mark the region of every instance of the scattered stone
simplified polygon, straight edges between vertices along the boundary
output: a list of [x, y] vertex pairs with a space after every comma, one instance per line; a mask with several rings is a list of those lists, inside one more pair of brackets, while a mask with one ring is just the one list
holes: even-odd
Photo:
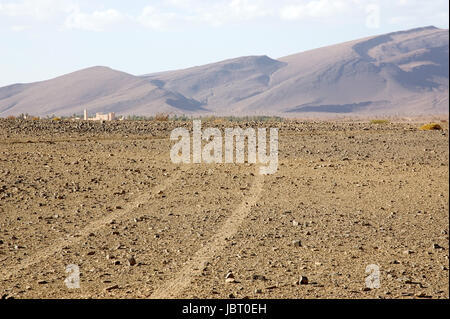
[[415, 294], [408, 292], [402, 292], [401, 295], [405, 297], [412, 296]]
[[265, 276], [261, 275], [254, 275], [253, 274], [252, 279], [255, 280], [267, 281], [267, 278]]
[[48, 284], [48, 282], [44, 280], [39, 280], [37, 283], [41, 285]]
[[128, 262], [129, 266], [133, 266], [136, 265], [137, 262], [136, 261], [134, 257], [132, 255], [129, 259], [128, 257]]
[[434, 245], [433, 243], [433, 249], [439, 250], [443, 250], [445, 248], [441, 246], [440, 245], [435, 243]]
[[294, 240], [292, 243], [293, 246], [296, 247], [302, 247], [302, 244], [300, 240]]
[[119, 286], [118, 285], [115, 285], [105, 288], [105, 291], [110, 291], [114, 290], [119, 289]]
[[227, 283], [233, 283], [235, 282], [235, 278], [233, 273], [231, 272], [232, 271], [228, 272], [225, 278], [226, 278], [225, 281]]
[[300, 276], [300, 278], [298, 282], [298, 285], [308, 285], [309, 281], [307, 277], [305, 276]]

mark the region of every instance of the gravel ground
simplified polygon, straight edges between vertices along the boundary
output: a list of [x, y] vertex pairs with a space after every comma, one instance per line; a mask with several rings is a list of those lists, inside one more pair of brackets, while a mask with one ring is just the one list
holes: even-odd
[[[443, 298], [449, 298], [449, 152], [448, 124], [442, 123], [444, 131], [419, 131], [420, 123], [396, 123], [373, 125], [366, 122], [304, 122], [296, 121], [267, 123], [245, 122], [232, 124], [244, 127], [279, 127], [279, 171], [275, 175], [261, 176], [253, 164], [177, 165], [170, 162], [169, 153], [172, 143], [168, 138], [172, 129], [182, 126], [191, 127], [190, 122], [118, 122], [110, 123], [0, 120], [0, 295], [4, 298]], [[78, 265], [80, 272], [80, 289], [68, 289], [64, 282], [69, 275], [65, 268], [71, 264]], [[366, 288], [367, 265], [375, 265], [379, 268], [380, 288]], [[204, 126], [229, 127], [230, 123], [215, 121]]]

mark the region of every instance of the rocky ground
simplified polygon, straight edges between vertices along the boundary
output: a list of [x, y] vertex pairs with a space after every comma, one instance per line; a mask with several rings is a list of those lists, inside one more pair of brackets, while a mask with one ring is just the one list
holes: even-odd
[[[233, 123], [242, 126], [278, 127], [280, 131], [280, 165], [277, 175], [261, 176], [253, 164], [177, 165], [171, 163], [169, 153], [172, 143], [168, 138], [172, 129], [181, 126], [191, 127], [189, 122], [127, 122], [103, 123], [0, 120], [0, 297], [9, 298], [449, 298], [449, 177], [448, 125], [444, 122], [444, 131], [419, 131], [419, 123], [391, 123], [376, 125], [365, 122], [315, 122]], [[66, 266], [76, 264], [80, 271], [80, 289], [69, 289], [63, 281], [68, 277]], [[367, 265], [378, 265], [380, 272], [380, 289], [367, 289]], [[223, 128], [232, 124], [219, 121], [207, 124]]]

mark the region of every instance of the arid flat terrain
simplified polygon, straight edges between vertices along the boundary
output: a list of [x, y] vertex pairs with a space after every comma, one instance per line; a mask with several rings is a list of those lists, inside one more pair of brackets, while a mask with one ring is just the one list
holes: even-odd
[[[237, 123], [242, 127], [279, 127], [279, 170], [275, 175], [259, 176], [256, 164], [172, 164], [169, 154], [173, 142], [169, 140], [170, 130], [183, 125], [190, 128], [192, 122], [117, 122], [109, 123], [0, 120], [0, 295], [4, 298], [356, 298], [449, 298], [449, 135], [447, 123], [441, 123], [443, 131], [419, 131], [420, 123], [310, 122]], [[65, 284], [67, 265], [77, 265], [81, 273], [80, 289], [68, 289]], [[380, 289], [366, 289], [367, 265], [377, 265], [380, 270]], [[232, 124], [220, 122], [204, 124], [222, 128]], [[231, 270], [235, 282], [226, 282], [225, 277]], [[300, 276], [308, 277], [308, 284], [298, 285]]]

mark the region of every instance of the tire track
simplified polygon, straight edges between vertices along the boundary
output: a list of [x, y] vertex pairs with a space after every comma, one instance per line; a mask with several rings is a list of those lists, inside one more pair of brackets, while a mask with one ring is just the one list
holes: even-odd
[[0, 277], [3, 281], [9, 279], [20, 271], [38, 263], [50, 257], [57, 252], [62, 250], [65, 246], [69, 246], [74, 244], [86, 237], [91, 233], [93, 233], [110, 223], [114, 220], [118, 220], [126, 215], [132, 214], [134, 210], [138, 208], [140, 204], [144, 204], [150, 201], [153, 196], [167, 187], [175, 181], [179, 176], [181, 172], [176, 172], [162, 183], [157, 185], [144, 194], [138, 197], [134, 200], [124, 205], [123, 209], [110, 214], [94, 221], [89, 224], [80, 231], [71, 237], [67, 238], [60, 238], [45, 248], [33, 255], [28, 257], [17, 265], [4, 268], [0, 272]]
[[161, 286], [154, 291], [150, 297], [152, 299], [161, 299], [176, 298], [188, 287], [191, 282], [193, 277], [200, 274], [207, 263], [210, 260], [224, 248], [226, 244], [226, 239], [232, 236], [237, 232], [245, 218], [247, 217], [251, 209], [256, 203], [263, 189], [264, 179], [264, 175], [259, 175], [259, 171], [257, 171], [254, 183], [250, 191], [249, 195], [237, 208], [229, 217], [207, 245], [200, 249], [173, 278], [167, 281]]

